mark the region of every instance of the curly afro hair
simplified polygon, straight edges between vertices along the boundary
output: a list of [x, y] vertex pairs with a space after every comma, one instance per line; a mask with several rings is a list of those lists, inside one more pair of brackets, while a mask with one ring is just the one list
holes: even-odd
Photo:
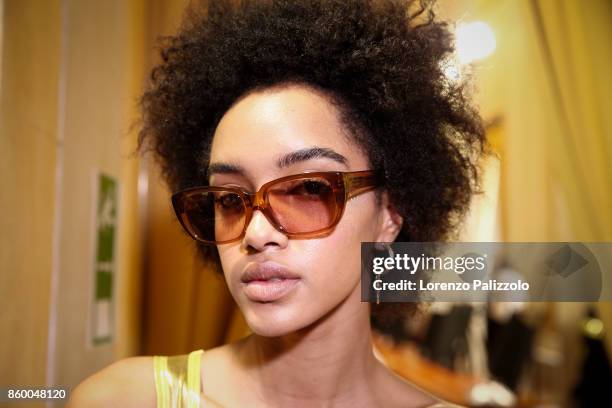
[[[254, 1], [217, 0], [206, 2], [202, 9], [190, 8], [178, 33], [162, 40], [161, 61], [152, 71], [149, 86], [142, 98], [143, 125], [139, 135], [139, 150], [145, 145], [153, 151], [171, 191], [207, 184], [206, 171], [213, 134], [222, 116], [239, 98], [251, 91], [289, 84], [302, 84], [324, 92], [337, 107], [343, 121], [357, 145], [366, 151], [372, 168], [383, 171], [390, 199], [404, 220], [403, 228], [396, 241], [439, 241], [452, 239], [473, 195], [479, 192], [480, 177], [477, 159], [488, 148], [481, 119], [469, 102], [465, 84], [449, 80], [444, 74], [443, 64], [453, 51], [453, 40], [446, 23], [435, 21], [431, 5], [427, 2], [384, 0], [273, 0]], [[216, 247], [197, 243], [200, 255], [219, 259]]]

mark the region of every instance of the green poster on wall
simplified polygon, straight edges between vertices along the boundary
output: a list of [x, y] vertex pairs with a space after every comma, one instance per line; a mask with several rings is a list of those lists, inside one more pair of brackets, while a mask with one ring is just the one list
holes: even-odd
[[94, 276], [94, 293], [91, 314], [92, 333], [91, 340], [94, 346], [111, 343], [114, 335], [114, 299], [113, 286], [115, 274], [117, 229], [118, 197], [118, 190], [116, 178], [100, 173], [96, 176], [96, 198], [94, 202], [96, 206], [94, 223], [95, 233], [95, 250], [93, 270]]

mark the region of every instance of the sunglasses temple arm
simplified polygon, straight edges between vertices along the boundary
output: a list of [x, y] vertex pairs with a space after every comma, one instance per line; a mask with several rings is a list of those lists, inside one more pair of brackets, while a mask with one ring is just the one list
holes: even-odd
[[347, 199], [349, 199], [365, 192], [375, 189], [378, 184], [379, 180], [375, 175], [371, 174], [365, 175], [347, 175], [346, 181], [347, 189]]

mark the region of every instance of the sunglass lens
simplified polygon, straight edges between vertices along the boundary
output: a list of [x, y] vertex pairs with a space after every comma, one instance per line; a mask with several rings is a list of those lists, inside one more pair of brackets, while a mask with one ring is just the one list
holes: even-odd
[[330, 226], [335, 220], [337, 211], [334, 190], [327, 179], [319, 177], [308, 178], [286, 181], [275, 185], [268, 191], [268, 198], [272, 213], [277, 222], [289, 233], [307, 233], [322, 230]]
[[239, 236], [244, 228], [245, 216], [245, 205], [241, 196], [235, 192], [223, 191], [213, 191], [209, 192], [201, 192], [190, 195], [185, 198], [183, 205], [183, 219], [190, 231], [199, 238], [212, 242], [219, 242], [231, 240]]

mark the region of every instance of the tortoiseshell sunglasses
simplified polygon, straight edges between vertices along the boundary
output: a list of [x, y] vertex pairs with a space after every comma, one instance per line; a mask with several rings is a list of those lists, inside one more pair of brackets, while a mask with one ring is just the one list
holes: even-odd
[[224, 244], [242, 239], [250, 222], [254, 210], [260, 210], [276, 229], [291, 238], [311, 238], [326, 235], [337, 225], [341, 218], [347, 201], [353, 197], [374, 189], [381, 184], [381, 175], [370, 170], [350, 172], [313, 172], [287, 176], [265, 183], [255, 194], [236, 187], [223, 187], [209, 186], [195, 187], [179, 191], [172, 195], [172, 201], [175, 212], [184, 229], [193, 239], [210, 244]]

